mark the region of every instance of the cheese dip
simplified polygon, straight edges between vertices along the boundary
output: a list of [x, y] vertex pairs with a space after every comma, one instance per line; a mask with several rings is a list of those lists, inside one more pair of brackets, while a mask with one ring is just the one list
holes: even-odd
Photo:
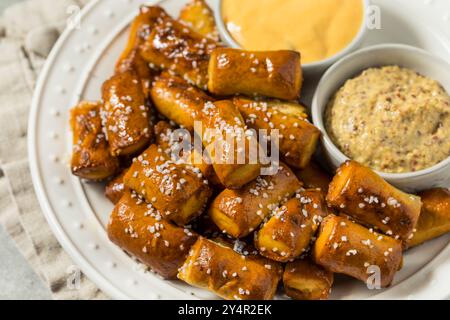
[[356, 36], [361, 28], [364, 18], [364, 7], [363, 0], [234, 0], [222, 0], [222, 15], [228, 31], [239, 44], [246, 50], [262, 51], [287, 49], [302, 52], [302, 63], [316, 62], [330, 57], [347, 47]]
[[355, 78], [347, 81], [330, 100], [325, 113], [325, 126], [330, 137], [338, 148], [350, 158], [381, 172], [392, 173], [402, 173], [418, 171], [432, 166], [444, 160], [450, 156], [450, 97], [438, 82], [420, 75], [414, 71], [396, 66], [368, 69]]

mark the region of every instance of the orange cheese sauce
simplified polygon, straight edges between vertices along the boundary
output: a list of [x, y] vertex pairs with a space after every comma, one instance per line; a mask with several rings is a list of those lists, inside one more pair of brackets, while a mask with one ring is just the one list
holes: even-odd
[[334, 55], [346, 47], [357, 36], [364, 19], [364, 8], [362, 0], [223, 0], [222, 7], [222, 13], [226, 27], [235, 40], [246, 50], [275, 50], [288, 49], [302, 52], [302, 63], [310, 63], [323, 60]]

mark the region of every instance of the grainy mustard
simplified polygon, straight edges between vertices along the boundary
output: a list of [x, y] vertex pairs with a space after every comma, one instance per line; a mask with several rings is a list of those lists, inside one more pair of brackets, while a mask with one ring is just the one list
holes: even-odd
[[350, 158], [379, 171], [391, 173], [401, 173], [417, 171], [430, 167], [444, 160], [450, 156], [450, 97], [443, 87], [436, 81], [420, 75], [414, 71], [396, 66], [366, 69], [361, 75], [347, 81], [330, 100], [325, 113], [325, 124], [328, 134], [339, 149]]

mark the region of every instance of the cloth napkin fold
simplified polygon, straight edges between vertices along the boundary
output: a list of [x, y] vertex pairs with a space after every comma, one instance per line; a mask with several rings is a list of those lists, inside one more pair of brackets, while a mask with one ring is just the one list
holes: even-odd
[[74, 264], [55, 238], [43, 215], [35, 195], [31, 179], [27, 154], [27, 128], [30, 105], [35, 84], [40, 71], [51, 48], [64, 28], [69, 15], [68, 8], [75, 5], [81, 7], [91, 0], [28, 0], [7, 8], [0, 18], [0, 86], [0, 127], [2, 131], [0, 135], [0, 222], [15, 242], [18, 248], [39, 276], [48, 284], [54, 299], [105, 299], [109, 298], [82, 274], [77, 286], [72, 282], [70, 276], [73, 272]]

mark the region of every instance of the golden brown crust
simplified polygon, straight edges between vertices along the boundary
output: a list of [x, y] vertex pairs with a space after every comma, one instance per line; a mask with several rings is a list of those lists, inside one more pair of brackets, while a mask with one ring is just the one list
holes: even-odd
[[208, 65], [211, 51], [217, 46], [216, 42], [204, 37], [188, 28], [188, 27], [173, 19], [163, 11], [153, 27], [149, 36], [146, 40], [140, 47], [140, 51], [143, 58], [158, 68], [171, 70], [188, 81], [203, 89], [207, 89]]
[[334, 215], [329, 215], [323, 221], [321, 225], [319, 234], [314, 246], [313, 255], [315, 262], [331, 272], [347, 274], [366, 283], [371, 276], [372, 268], [379, 268], [380, 286], [385, 287], [390, 285], [396, 272], [401, 268], [402, 260], [402, 246], [401, 241], [377, 233], [353, 222], [343, 217], [339, 217]]
[[280, 164], [280, 168], [276, 174], [271, 176], [262, 176], [238, 190], [227, 189], [221, 192], [213, 202], [209, 209], [209, 214], [219, 228], [235, 238], [243, 238], [255, 230], [271, 212], [281, 203], [289, 199], [296, 192], [301, 188], [301, 184], [289, 168], [285, 164]]
[[446, 233], [450, 232], [450, 193], [449, 189], [441, 188], [436, 188], [419, 193], [423, 204], [421, 212], [414, 236], [406, 242], [408, 247], [413, 247], [438, 237]]
[[288, 262], [306, 252], [323, 218], [328, 215], [327, 206], [322, 192], [315, 190], [306, 190], [298, 192], [296, 196], [275, 210], [273, 216], [262, 227], [255, 235], [255, 245], [263, 256], [276, 261], [283, 262]]
[[330, 175], [326, 172], [315, 162], [311, 161], [304, 169], [296, 170], [295, 173], [301, 182], [302, 181], [304, 184], [305, 188], [317, 189], [321, 189], [321, 191], [327, 194], [329, 187], [330, 182], [331, 184], [331, 179]]
[[164, 10], [162, 8], [155, 6], [141, 6], [139, 10], [139, 14], [136, 16], [131, 25], [128, 40], [126, 46], [119, 59], [116, 65], [116, 71], [120, 71], [122, 65], [122, 61], [125, 61], [135, 49], [139, 47], [142, 43], [146, 41], [154, 27], [158, 19], [165, 14]]
[[[224, 187], [221, 183], [221, 182], [216, 173], [212, 165], [205, 161], [202, 154], [194, 148], [192, 148], [192, 149], [188, 156], [189, 156], [189, 163], [191, 163], [194, 167], [198, 168], [205, 177], [219, 190], [220, 190], [224, 189]], [[198, 159], [202, 159], [199, 162]], [[200, 151], [203, 152], [203, 150]]]
[[184, 23], [188, 26], [193, 30], [205, 37], [212, 39], [214, 41], [220, 41], [219, 34], [215, 23], [214, 14], [210, 8], [204, 0], [192, 0], [182, 8], [180, 12], [179, 20]]
[[128, 190], [128, 189], [129, 188], [125, 187], [123, 179], [128, 169], [124, 169], [119, 175], [114, 178], [109, 182], [107, 184], [105, 188], [105, 195], [113, 204], [117, 204], [119, 201]]
[[243, 119], [236, 107], [231, 101], [227, 100], [213, 102], [208, 102], [202, 110], [203, 125], [198, 135], [203, 137], [202, 142], [206, 153], [211, 161], [215, 172], [222, 185], [228, 188], [237, 189], [254, 180], [261, 173], [261, 166], [258, 162], [258, 159], [251, 159], [251, 153], [258, 155], [258, 148], [251, 150], [250, 146], [258, 146], [258, 142], [255, 136], [248, 133]]
[[163, 150], [155, 145], [151, 145], [146, 151], [134, 160], [132, 165], [124, 178], [125, 185], [135, 191], [155, 207], [165, 217], [178, 225], [183, 226], [203, 212], [211, 194], [211, 190], [202, 175], [199, 169], [190, 166], [177, 164], [171, 160]]
[[402, 192], [389, 184], [369, 168], [365, 167], [354, 161], [348, 161], [339, 168], [329, 187], [327, 198], [328, 203], [335, 208], [344, 212], [364, 225], [371, 227], [375, 227], [388, 235], [405, 240], [410, 238], [419, 218], [422, 203], [419, 197]]
[[153, 102], [157, 110], [166, 117], [192, 132], [194, 128], [194, 121], [201, 121], [202, 117], [200, 113], [206, 103], [215, 100], [196, 87], [193, 86], [183, 79], [177, 76], [172, 75], [164, 71], [154, 82], [151, 92]]
[[73, 135], [73, 147], [71, 163], [71, 169], [73, 174], [82, 178], [90, 180], [104, 180], [114, 175], [118, 168], [119, 164], [117, 158], [110, 155], [109, 147], [102, 129], [100, 113], [100, 103], [96, 102], [81, 102], [71, 110], [71, 117], [70, 122]]
[[228, 48], [218, 48], [213, 51], [209, 62], [208, 73], [209, 80], [208, 85], [208, 90], [214, 94], [228, 96], [226, 95], [243, 94], [250, 96], [254, 96], [255, 94], [287, 100], [295, 100], [299, 98], [302, 84], [302, 72], [300, 64], [300, 55], [298, 52], [285, 50], [280, 51], [254, 52]]
[[179, 268], [183, 263], [192, 245], [196, 240], [197, 236], [189, 230], [179, 227], [173, 225], [169, 222], [161, 218], [161, 215], [154, 209], [150, 207], [136, 195], [130, 192], [126, 192], [114, 209], [111, 215], [107, 230], [110, 240], [162, 276], [167, 279], [173, 279], [175, 278]]
[[122, 73], [127, 71], [134, 70], [139, 77], [141, 81], [143, 92], [145, 97], [148, 98], [150, 93], [151, 83], [156, 73], [150, 69], [148, 63], [144, 60], [139, 51], [140, 45], [144, 42], [157, 19], [161, 14], [161, 8], [157, 7], [152, 7], [142, 6], [138, 14], [131, 25], [127, 44], [116, 64], [115, 69], [115, 73]]
[[296, 300], [327, 300], [329, 296], [334, 279], [333, 273], [326, 270], [309, 259], [302, 260], [298, 260], [287, 264], [283, 276], [283, 283], [286, 295]]
[[110, 145], [112, 155], [119, 156], [117, 155], [125, 156], [134, 154], [144, 149], [150, 141], [153, 133], [150, 126], [151, 110], [146, 103], [139, 78], [134, 71], [129, 71], [113, 76], [103, 84], [102, 93], [104, 104], [102, 108], [102, 120], [107, 133], [107, 137]]
[[[182, 157], [181, 162], [192, 166], [198, 168], [205, 178], [215, 186], [221, 188], [220, 182], [216, 175], [212, 166], [203, 159], [203, 155], [192, 146], [190, 151], [187, 151], [186, 154], [178, 154]], [[174, 133], [175, 127], [169, 123], [165, 121], [161, 121], [157, 123], [154, 129], [156, 138], [155, 139], [155, 143], [160, 147], [161, 147], [166, 154], [170, 155], [174, 149], [178, 150], [178, 146], [175, 146], [179, 141]]]
[[174, 138], [173, 131], [176, 129], [175, 126], [170, 123], [166, 121], [160, 121], [154, 126], [155, 140], [155, 144], [162, 148], [165, 153], [169, 154], [173, 144], [175, 143]]
[[140, 80], [143, 94], [146, 99], [149, 99], [150, 95], [151, 85], [153, 80], [155, 76], [155, 72], [150, 69], [147, 62], [142, 58], [137, 50], [133, 50], [127, 57], [125, 57], [120, 61], [116, 70], [116, 73], [121, 73], [129, 71], [134, 71]]
[[278, 130], [280, 137], [279, 146], [279, 150], [283, 159], [289, 165], [296, 168], [304, 168], [310, 161], [312, 156], [315, 152], [320, 135], [320, 130], [310, 123], [306, 112], [306, 108], [296, 103], [278, 101], [274, 100], [263, 101], [250, 99], [241, 97], [236, 97], [233, 101], [238, 108], [245, 120], [248, 126], [257, 130], [262, 129], [267, 130], [269, 136], [274, 129]]
[[248, 257], [241, 255], [230, 248], [207, 239], [200, 237], [192, 248], [188, 258], [180, 270], [178, 278], [194, 286], [207, 289], [225, 299], [233, 300], [268, 300], [274, 297], [280, 277], [279, 267], [274, 267], [274, 264], [266, 261], [266, 259], [255, 257]]

